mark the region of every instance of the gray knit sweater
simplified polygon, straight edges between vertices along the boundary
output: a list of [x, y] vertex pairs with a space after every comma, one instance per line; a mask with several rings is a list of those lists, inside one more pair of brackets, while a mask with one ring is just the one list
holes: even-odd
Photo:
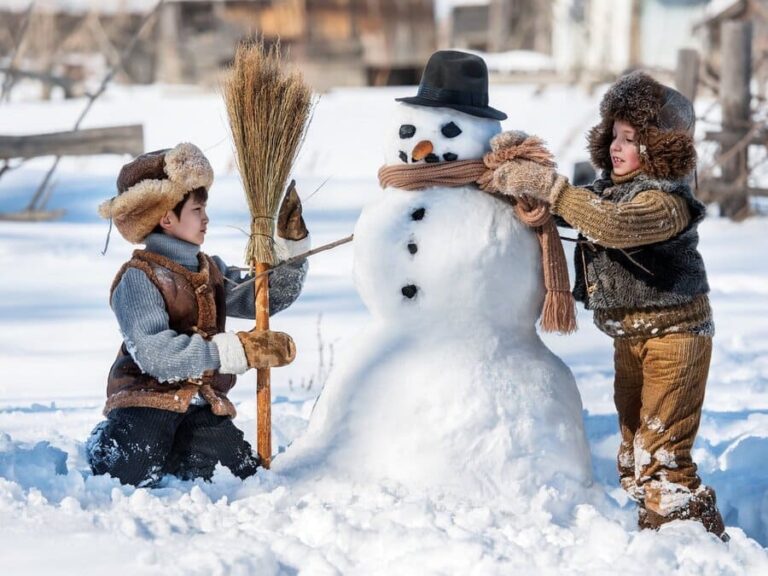
[[[117, 318], [127, 349], [142, 371], [162, 381], [170, 381], [201, 377], [204, 371], [220, 369], [219, 351], [216, 345], [196, 334], [190, 336], [173, 331], [169, 326], [169, 320], [162, 294], [141, 270], [128, 268], [112, 294], [111, 306]], [[308, 266], [306, 259], [300, 263], [285, 265], [275, 270], [270, 277], [270, 316], [291, 305], [301, 293]], [[161, 233], [154, 233], [145, 238], [146, 250], [162, 255], [194, 272], [198, 271], [198, 246]], [[233, 283], [225, 281], [227, 316], [254, 319], [254, 300], [252, 290], [245, 288], [236, 291]], [[226, 278], [238, 284], [247, 280], [238, 269], [229, 267], [217, 256], [212, 258]]]

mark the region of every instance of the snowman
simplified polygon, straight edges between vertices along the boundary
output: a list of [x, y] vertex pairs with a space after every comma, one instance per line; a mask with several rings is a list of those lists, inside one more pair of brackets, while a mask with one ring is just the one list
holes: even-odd
[[[525, 494], [532, 488], [565, 482], [582, 487], [591, 481], [590, 457], [583, 428], [581, 400], [570, 370], [541, 341], [535, 327], [544, 296], [540, 251], [534, 232], [518, 220], [509, 204], [470, 185], [429, 187], [415, 192], [388, 186], [379, 200], [364, 208], [355, 229], [354, 266], [356, 287], [372, 318], [338, 365], [319, 397], [306, 430], [275, 463], [275, 470], [287, 473], [301, 471], [336, 476], [357, 482], [394, 482], [413, 490], [468, 494], [484, 499]], [[428, 62], [417, 96], [399, 99], [389, 132], [385, 154], [387, 166], [441, 165], [482, 158], [506, 115], [488, 106], [486, 65], [480, 57], [459, 52], [436, 52]]]

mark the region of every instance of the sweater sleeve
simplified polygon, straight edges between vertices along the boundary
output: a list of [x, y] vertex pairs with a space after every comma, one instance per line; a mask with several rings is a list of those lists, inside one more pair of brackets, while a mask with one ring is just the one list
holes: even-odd
[[218, 349], [214, 343], [207, 341], [197, 334], [190, 336], [179, 334], [170, 328], [169, 319], [161, 293], [141, 270], [128, 268], [112, 294], [111, 305], [116, 316], [128, 351], [141, 370], [163, 382], [170, 382], [191, 378], [200, 378], [206, 370], [220, 369]]
[[[269, 304], [270, 316], [275, 314], [289, 307], [298, 297], [302, 290], [308, 267], [307, 259], [305, 258], [298, 262], [283, 265], [271, 272], [269, 278]], [[252, 279], [252, 274], [244, 274], [236, 267], [228, 267], [219, 256], [213, 256], [214, 261], [227, 279], [225, 283], [227, 310], [227, 316], [253, 319], [255, 314], [255, 302], [252, 284], [247, 287], [240, 287], [240, 285]], [[303, 252], [308, 243], [300, 241], [295, 242], [278, 239], [277, 241], [291, 246], [285, 246], [283, 250], [278, 252], [286, 258]]]
[[585, 236], [599, 245], [611, 248], [629, 248], [667, 240], [684, 230], [691, 220], [690, 211], [685, 200], [679, 196], [658, 190], [648, 190], [639, 193], [630, 200], [623, 202], [614, 202], [603, 199], [588, 189], [566, 185], [552, 200], [551, 209], [554, 214], [561, 217]]

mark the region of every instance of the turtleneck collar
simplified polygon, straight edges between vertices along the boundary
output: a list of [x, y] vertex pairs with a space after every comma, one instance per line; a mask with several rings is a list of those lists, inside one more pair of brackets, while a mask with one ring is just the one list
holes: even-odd
[[198, 253], [201, 251], [199, 246], [163, 233], [152, 233], [144, 240], [147, 250], [158, 254], [174, 261], [193, 272], [197, 272], [199, 268]]
[[622, 184], [630, 181], [634, 179], [643, 172], [641, 167], [631, 172], [621, 176], [616, 175], [612, 170], [610, 174], [611, 179], [614, 184]]

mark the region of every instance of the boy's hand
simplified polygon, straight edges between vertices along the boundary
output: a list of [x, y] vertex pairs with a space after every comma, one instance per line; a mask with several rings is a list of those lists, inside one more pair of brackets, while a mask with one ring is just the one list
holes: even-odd
[[302, 215], [302, 207], [300, 199], [295, 187], [295, 181], [292, 180], [285, 195], [278, 213], [277, 228], [277, 235], [281, 238], [296, 241], [304, 239], [309, 233]]
[[567, 178], [559, 174], [553, 169], [529, 160], [511, 160], [494, 171], [493, 187], [501, 193], [516, 196], [526, 195], [546, 202], [551, 203], [564, 188], [568, 186]]
[[284, 366], [290, 363], [294, 360], [296, 353], [295, 345], [291, 337], [286, 333], [267, 330], [255, 330], [236, 332], [243, 348], [249, 368], [263, 369]]

